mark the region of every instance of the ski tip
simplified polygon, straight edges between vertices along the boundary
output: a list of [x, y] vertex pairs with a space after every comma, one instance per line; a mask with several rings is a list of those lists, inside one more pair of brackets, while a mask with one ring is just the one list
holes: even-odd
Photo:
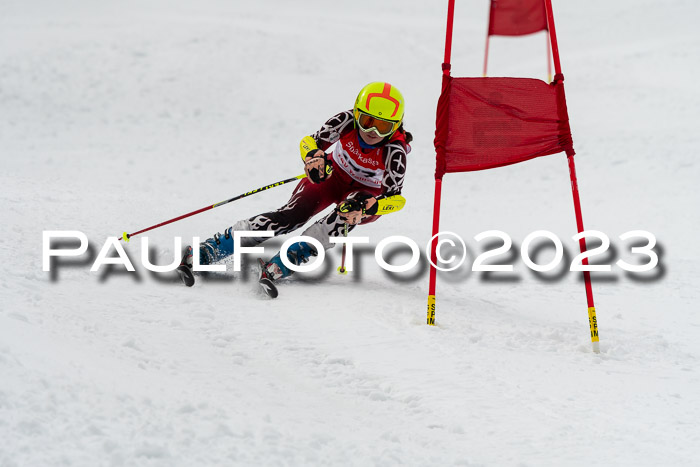
[[194, 275], [191, 269], [186, 266], [180, 265], [176, 270], [181, 279], [185, 286], [190, 287], [194, 286], [195, 280]]
[[278, 289], [270, 279], [266, 278], [260, 278], [259, 283], [261, 288], [266, 295], [272, 299], [276, 298], [278, 295]]

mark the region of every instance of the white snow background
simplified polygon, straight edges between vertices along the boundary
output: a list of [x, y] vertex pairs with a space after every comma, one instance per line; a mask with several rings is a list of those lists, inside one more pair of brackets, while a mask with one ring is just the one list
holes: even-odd
[[[557, 233], [572, 254], [576, 229], [566, 159], [563, 153], [485, 172], [445, 175], [441, 229], [460, 233], [476, 254], [484, 249], [472, 236], [499, 228], [513, 238], [514, 275], [484, 277], [465, 268], [438, 277], [437, 327], [426, 326], [427, 269], [397, 276], [382, 272], [368, 252], [358, 258], [359, 272], [338, 276], [339, 249], [328, 252], [328, 274], [299, 275], [281, 286], [281, 296], [272, 302], [256, 292], [252, 272], [222, 275], [187, 289], [168, 276], [160, 281], [140, 265], [140, 245], [136, 238], [126, 247], [139, 273], [89, 273], [91, 262], [58, 266], [56, 281], [41, 268], [42, 230], [79, 230], [87, 233], [96, 254], [107, 237], [121, 235], [302, 172], [297, 143], [335, 113], [350, 108], [360, 87], [373, 80], [390, 81], [406, 98], [406, 127], [415, 135], [405, 186], [406, 208], [352, 234], [370, 236], [373, 244], [390, 235], [405, 235], [425, 246], [431, 231], [434, 160], [433, 137], [445, 33], [446, 1], [173, 1], [1, 0], [0, 5], [0, 246], [3, 268], [0, 290], [0, 464], [4, 466], [381, 465], [590, 466], [700, 465], [700, 319], [698, 315], [698, 194], [700, 6], [695, 0], [554, 1], [554, 9], [572, 126], [585, 227], [608, 233], [616, 249], [601, 262], [636, 258], [618, 235], [641, 228], [657, 235], [662, 265], [648, 274], [593, 273], [602, 352], [591, 352], [584, 288], [577, 272], [544, 281], [525, 267], [516, 250], [529, 232], [544, 229]], [[173, 236], [209, 236], [242, 218], [281, 206], [292, 191], [287, 185], [148, 233], [162, 264], [173, 259]], [[457, 2], [452, 76], [481, 76], [488, 0]], [[490, 74], [545, 78], [543, 33], [517, 39], [491, 39]], [[537, 260], [545, 264], [553, 253], [548, 249]]]

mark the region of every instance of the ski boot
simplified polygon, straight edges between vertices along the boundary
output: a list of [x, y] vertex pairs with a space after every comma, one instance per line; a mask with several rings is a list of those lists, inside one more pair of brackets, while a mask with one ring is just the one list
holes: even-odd
[[[217, 233], [199, 245], [200, 251], [200, 264], [205, 265], [211, 264], [232, 254], [233, 250], [233, 240], [231, 231], [234, 227], [230, 227], [224, 231], [224, 235]], [[184, 284], [189, 287], [193, 286], [195, 282], [195, 278], [192, 265], [193, 263], [192, 246], [188, 246], [180, 264], [176, 270]]]
[[[279, 253], [267, 263], [259, 258], [259, 264], [261, 269], [260, 274], [259, 283], [264, 293], [271, 298], [276, 298], [278, 295], [278, 290], [274, 281], [290, 276], [293, 272], [282, 263], [280, 253]], [[299, 242], [290, 246], [287, 251], [287, 258], [292, 264], [299, 265], [308, 261], [310, 257], [319, 255], [314, 246], [304, 242]]]

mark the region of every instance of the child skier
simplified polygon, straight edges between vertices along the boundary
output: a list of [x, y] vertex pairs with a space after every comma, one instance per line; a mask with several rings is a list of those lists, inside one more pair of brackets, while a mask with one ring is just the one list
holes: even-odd
[[[395, 205], [394, 211], [400, 209], [405, 201], [400, 195], [406, 170], [406, 156], [410, 150], [411, 134], [403, 130], [404, 100], [401, 93], [389, 83], [374, 82], [365, 86], [358, 95], [353, 109], [342, 112], [332, 117], [312, 136], [305, 136], [299, 145], [307, 177], [300, 181], [288, 202], [279, 209], [239, 221], [225, 230], [223, 235], [218, 233], [199, 245], [201, 264], [213, 264], [233, 254], [233, 231], [272, 231], [277, 235], [287, 234], [301, 227], [311, 218], [335, 202], [336, 209], [316, 222], [304, 231], [303, 235], [315, 238], [327, 249], [332, 247], [328, 237], [337, 237], [353, 229], [355, 225], [375, 222], [382, 207], [388, 204]], [[272, 282], [288, 276], [293, 272], [283, 264], [279, 253], [267, 263], [261, 262], [261, 285], [266, 293], [274, 298], [278, 293]], [[287, 256], [291, 263], [298, 265], [318, 254], [314, 246], [306, 242], [298, 242], [289, 247]], [[185, 285], [191, 286], [195, 283], [192, 268], [192, 247], [188, 246], [178, 271]], [[241, 246], [255, 246], [268, 238], [243, 237]], [[334, 145], [332, 152], [328, 154], [324, 151]]]

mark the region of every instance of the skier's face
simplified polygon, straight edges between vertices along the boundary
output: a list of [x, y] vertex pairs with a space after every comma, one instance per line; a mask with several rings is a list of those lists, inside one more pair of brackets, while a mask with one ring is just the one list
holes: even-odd
[[363, 141], [367, 144], [373, 146], [378, 144], [385, 138], [376, 134], [374, 131], [366, 132], [359, 130], [358, 132]]

